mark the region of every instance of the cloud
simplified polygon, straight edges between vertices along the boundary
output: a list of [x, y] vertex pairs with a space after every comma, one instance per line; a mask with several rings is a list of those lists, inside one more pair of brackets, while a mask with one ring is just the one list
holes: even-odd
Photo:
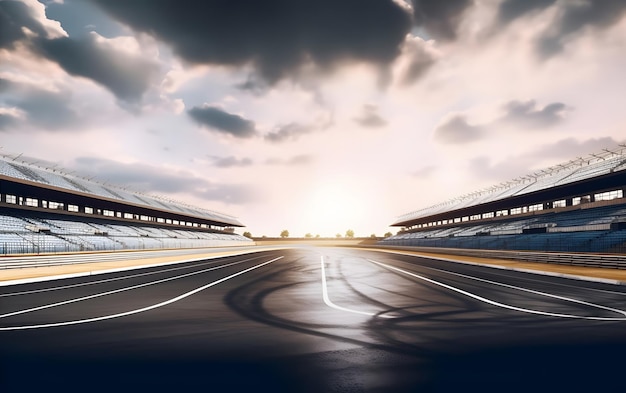
[[427, 178], [431, 176], [437, 169], [437, 167], [433, 165], [429, 165], [431, 166], [426, 166], [416, 170], [411, 173], [411, 176], [418, 178]]
[[594, 138], [582, 141], [579, 141], [573, 138], [566, 138], [551, 144], [544, 146], [527, 155], [531, 158], [556, 158], [565, 160], [572, 159], [576, 157], [586, 156], [593, 153], [599, 152], [603, 149], [615, 147], [619, 142], [611, 137], [602, 137], [600, 138]]
[[41, 52], [49, 59], [57, 63], [67, 72], [72, 75], [84, 77], [92, 80], [112, 92], [119, 100], [130, 103], [140, 102], [143, 95], [156, 80], [160, 69], [157, 64], [141, 56], [117, 49], [112, 43], [94, 33], [90, 33], [86, 37], [79, 39], [64, 37], [49, 40], [45, 39], [37, 41]]
[[[3, 131], [8, 129], [17, 123], [16, 119], [15, 117], [5, 113], [0, 112], [0, 131]], [[0, 110], [2, 109], [1, 107]]]
[[525, 16], [533, 12], [539, 12], [553, 5], [557, 0], [504, 0], [498, 8], [497, 18], [499, 23], [503, 24], [507, 24], [523, 16]]
[[[539, 169], [544, 169], [551, 165], [559, 164], [578, 157], [587, 157], [591, 154], [597, 153], [605, 149], [615, 148], [618, 142], [610, 137], [600, 137], [580, 141], [573, 138], [566, 138], [559, 141], [541, 146], [532, 151], [513, 157], [509, 156], [504, 160], [496, 162], [486, 156], [477, 157], [469, 161], [468, 169], [477, 179], [490, 179], [494, 181], [506, 181], [511, 180], [516, 177], [528, 175]], [[543, 163], [548, 161], [548, 164], [542, 164], [539, 168], [537, 163]]]
[[277, 158], [270, 158], [266, 160], [266, 165], [276, 165], [293, 166], [308, 165], [314, 161], [314, 157], [309, 155], [297, 155], [287, 159]]
[[383, 127], [387, 125], [387, 121], [381, 117], [378, 113], [378, 107], [370, 104], [365, 104], [362, 109], [362, 113], [358, 117], [354, 118], [355, 122], [363, 127], [370, 128], [378, 128]]
[[435, 129], [435, 139], [444, 144], [461, 144], [471, 142], [488, 137], [493, 130], [499, 130], [503, 125], [524, 131], [545, 130], [564, 121], [568, 108], [565, 104], [558, 102], [548, 104], [542, 108], [538, 108], [535, 100], [521, 101], [513, 100], [503, 106], [504, 113], [499, 117], [481, 124], [469, 124], [466, 114], [456, 114], [448, 116], [444, 122]]
[[428, 71], [436, 64], [439, 56], [433, 49], [431, 45], [419, 37], [409, 37], [408, 36], [403, 48], [403, 57], [408, 59], [408, 61], [404, 67], [403, 74], [401, 78], [401, 83], [404, 85], [410, 85], [425, 76]]
[[10, 107], [17, 108], [22, 116], [15, 116], [17, 112], [13, 111], [13, 124], [21, 123], [26, 121], [44, 128], [51, 130], [61, 129], [78, 124], [81, 120], [79, 116], [71, 107], [72, 96], [71, 92], [64, 90], [53, 91], [40, 89], [33, 85], [22, 83], [0, 78], [0, 103]]
[[77, 40], [68, 36], [58, 22], [47, 19], [43, 4], [31, 1], [22, 2], [10, 1], [1, 1], [0, 6], [0, 48], [14, 49], [17, 42], [21, 42], [34, 53], [56, 63], [69, 74], [87, 78], [106, 88], [121, 101], [127, 103], [138, 103], [143, 95], [156, 80], [159, 70], [159, 65], [140, 54], [118, 48], [115, 40], [105, 39], [93, 31]]
[[622, 0], [584, 0], [580, 1], [568, 1], [559, 3], [560, 7], [557, 15], [550, 28], [539, 39], [537, 48], [540, 55], [544, 58], [548, 58], [562, 51], [563, 47], [568, 40], [574, 36], [586, 30], [586, 28], [605, 29], [619, 22], [626, 12], [626, 1]]
[[298, 139], [301, 136], [312, 132], [314, 127], [297, 123], [290, 123], [286, 125], [279, 126], [277, 130], [269, 133], [265, 135], [265, 139], [270, 142], [275, 143], [280, 143], [289, 140], [293, 141]]
[[252, 65], [257, 74], [270, 84], [285, 78], [295, 76], [303, 66], [312, 64], [323, 70], [328, 70], [340, 63], [349, 60], [379, 64], [388, 64], [398, 56], [400, 46], [411, 29], [411, 16], [406, 7], [393, 0], [366, 1], [358, 0], [328, 0], [306, 1], [258, 0], [229, 1], [211, 0], [187, 2], [183, 6], [178, 0], [138, 1], [93, 0], [104, 10], [121, 22], [138, 31], [147, 33], [170, 45], [175, 53], [190, 63], [235, 66]]
[[457, 39], [457, 29], [459, 24], [466, 9], [473, 5], [473, 0], [449, 0], [445, 1], [439, 0], [413, 0], [413, 10], [416, 25], [422, 27], [434, 38], [449, 41]]
[[244, 185], [222, 184], [220, 185], [212, 184], [196, 194], [199, 197], [207, 200], [243, 205], [253, 202], [258, 201], [260, 197], [260, 193], [252, 187]]
[[193, 107], [187, 112], [192, 119], [198, 124], [221, 133], [228, 134], [238, 138], [249, 138], [255, 136], [257, 133], [254, 122], [246, 119], [238, 115], [231, 114], [217, 107], [208, 105], [200, 107]]
[[238, 167], [244, 167], [251, 166], [254, 162], [249, 158], [245, 158], [239, 159], [233, 156], [223, 157], [214, 156], [210, 157], [213, 161], [213, 165], [217, 167], [223, 168]]
[[547, 105], [541, 109], [537, 108], [535, 100], [529, 100], [524, 102], [515, 100], [505, 104], [505, 115], [498, 121], [521, 127], [535, 129], [550, 127], [556, 125], [564, 120], [566, 110], [566, 106], [562, 103], [556, 102]]
[[457, 114], [449, 118], [435, 129], [435, 139], [445, 144], [461, 144], [475, 141], [481, 139], [485, 132], [484, 128], [481, 126], [476, 126], [469, 124], [465, 116]]
[[13, 49], [17, 42], [27, 40], [30, 34], [34, 34], [38, 36], [47, 38], [63, 36], [66, 34], [57, 22], [49, 21], [45, 16], [44, 5], [35, 1], [0, 1], [0, 48]]
[[81, 172], [95, 174], [103, 181], [120, 186], [126, 186], [133, 190], [139, 190], [146, 193], [162, 193], [173, 194], [186, 193], [206, 200], [219, 201], [236, 204], [242, 204], [255, 200], [255, 194], [250, 186], [238, 184], [217, 184], [197, 176], [190, 172], [182, 170], [166, 169], [160, 167], [139, 163], [123, 163], [111, 160], [92, 157], [80, 157], [75, 160], [72, 169]]
[[523, 176], [530, 173], [530, 168], [533, 163], [533, 160], [523, 159], [519, 157], [516, 159], [509, 159], [498, 162], [492, 162], [491, 158], [484, 156], [471, 159], [468, 164], [468, 171], [477, 179], [499, 182], [512, 180], [514, 177]]

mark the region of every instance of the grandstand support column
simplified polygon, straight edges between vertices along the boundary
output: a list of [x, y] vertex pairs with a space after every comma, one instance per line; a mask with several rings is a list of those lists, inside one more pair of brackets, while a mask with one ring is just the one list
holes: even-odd
[[566, 206], [572, 206], [573, 204], [573, 198], [569, 197], [571, 198], [567, 198], [566, 201]]
[[545, 211], [546, 210], [549, 210], [553, 208], [553, 202], [545, 202], [543, 207]]

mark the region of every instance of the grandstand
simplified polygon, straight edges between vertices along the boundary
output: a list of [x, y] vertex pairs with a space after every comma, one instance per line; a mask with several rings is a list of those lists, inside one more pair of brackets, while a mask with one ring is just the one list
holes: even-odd
[[0, 161], [0, 254], [9, 254], [133, 249], [149, 249], [251, 245], [251, 240], [234, 233], [234, 227], [244, 227], [235, 217], [152, 196], [146, 195], [72, 175], [54, 168], [45, 168], [24, 162], [15, 157], [1, 156]]
[[626, 253], [626, 145], [620, 145], [612, 149], [606, 149], [599, 153], [569, 161], [486, 189], [451, 199], [442, 203], [402, 215], [391, 225], [402, 228], [397, 234], [379, 242], [385, 245], [497, 250], [515, 250], [569, 252]]

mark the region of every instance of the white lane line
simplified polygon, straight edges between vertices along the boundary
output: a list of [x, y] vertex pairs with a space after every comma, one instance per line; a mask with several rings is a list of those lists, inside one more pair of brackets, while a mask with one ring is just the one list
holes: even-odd
[[[215, 261], [211, 261], [187, 266], [170, 268], [151, 272], [134, 274], [109, 279], [105, 279], [76, 284], [67, 285], [33, 290], [9, 293], [5, 294], [0, 294], [0, 297], [9, 297], [29, 294], [52, 291], [77, 287], [93, 285], [139, 277], [163, 273], [179, 270], [194, 268], [204, 265], [216, 263]], [[246, 259], [238, 262], [244, 262], [262, 258], [262, 256], [257, 256], [257, 257]]]
[[321, 263], [322, 285], [322, 291], [323, 299], [326, 305], [330, 307], [338, 310], [358, 314], [386, 318], [395, 318], [388, 315], [362, 311], [349, 309], [344, 307], [339, 306], [333, 303], [330, 299], [328, 293], [326, 275], [324, 262], [324, 258], [325, 257], [321, 256]]
[[50, 304], [17, 311], [4, 314], [0, 314], [0, 319], [8, 317], [32, 312], [55, 307], [87, 300], [127, 291], [144, 287], [158, 284], [195, 275], [239, 264], [246, 261], [238, 261], [231, 263], [209, 268], [180, 275], [136, 285], [131, 286], [108, 291], [72, 299]]
[[[394, 270], [445, 288], [483, 302], [499, 307], [512, 310], [533, 314], [555, 317], [590, 320], [611, 321], [626, 321], [626, 317], [622, 318], [578, 316], [578, 315], [554, 313], [547, 312], [523, 308], [502, 303], [494, 301], [450, 285], [439, 282], [417, 274], [369, 259], [366, 259], [375, 264]], [[606, 308], [607, 309], [626, 316], [626, 312], [621, 310]], [[597, 305], [592, 305], [596, 307], [605, 308]], [[568, 299], [575, 302], [577, 301], [573, 299]]]
[[495, 285], [527, 292], [557, 299], [585, 305], [610, 311], [626, 316], [626, 311], [621, 310], [593, 303], [588, 302], [581, 300], [548, 293], [503, 283], [495, 281], [489, 280], [454, 272], [436, 268], [426, 267], [428, 269], [446, 273], [462, 277]]
[[35, 325], [0, 327], [0, 331], [21, 330], [55, 327], [73, 325], [93, 322], [117, 318], [140, 313], [168, 305], [188, 297], [201, 291], [243, 274], [271, 263], [283, 258], [283, 256], [281, 256], [271, 260], [233, 274], [190, 291], [168, 300], [146, 307], [121, 313], [87, 319], [70, 321], [54, 323]]

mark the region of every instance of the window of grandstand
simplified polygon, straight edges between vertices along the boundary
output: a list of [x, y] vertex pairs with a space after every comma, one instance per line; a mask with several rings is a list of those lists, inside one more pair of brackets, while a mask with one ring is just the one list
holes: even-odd
[[123, 215], [125, 219], [133, 219], [133, 214], [129, 213], [124, 213], [124, 215]]
[[85, 213], [88, 214], [93, 214], [93, 208], [89, 207], [85, 207]]
[[14, 195], [6, 195], [6, 203], [12, 204], [16, 204], [17, 202], [17, 197]]
[[486, 213], [482, 214], [482, 218], [492, 218], [496, 215], [495, 214], [494, 212], [488, 212], [490, 213]]
[[532, 205], [528, 207], [528, 211], [530, 212], [543, 210], [543, 204], [535, 204], [537, 205]]
[[38, 200], [34, 198], [28, 198], [27, 196], [25, 203], [26, 206], [34, 207], [38, 207]]
[[621, 190], [611, 190], [613, 191], [602, 192], [604, 193], [599, 193], [594, 195], [594, 201], [611, 200], [621, 198], [623, 197], [623, 191]]
[[553, 202], [553, 208], [564, 207], [566, 207], [567, 203], [568, 202], [564, 199], [562, 200], [558, 200]]
[[107, 210], [103, 210], [103, 215], [106, 216], [112, 217], [116, 214], [115, 213], [114, 211]]
[[508, 210], [499, 210], [501, 211], [497, 211], [496, 214], [497, 217], [503, 216], [507, 216], [508, 214]]
[[587, 196], [576, 197], [572, 199], [572, 204], [575, 205], [583, 204], [588, 203], [592, 200], [591, 199], [590, 195], [585, 195]]
[[52, 201], [48, 203], [48, 207], [51, 209], [63, 209], [65, 204], [57, 202], [52, 202]]
[[79, 207], [77, 205], [73, 205], [69, 204], [68, 207], [68, 211], [73, 212], [77, 212], [79, 211]]
[[514, 208], [510, 209], [510, 214], [512, 215], [521, 214], [522, 212], [522, 208], [517, 207], [519, 208]]
[[478, 214], [470, 216], [470, 220], [478, 220], [482, 217], [481, 216], [480, 214]]

